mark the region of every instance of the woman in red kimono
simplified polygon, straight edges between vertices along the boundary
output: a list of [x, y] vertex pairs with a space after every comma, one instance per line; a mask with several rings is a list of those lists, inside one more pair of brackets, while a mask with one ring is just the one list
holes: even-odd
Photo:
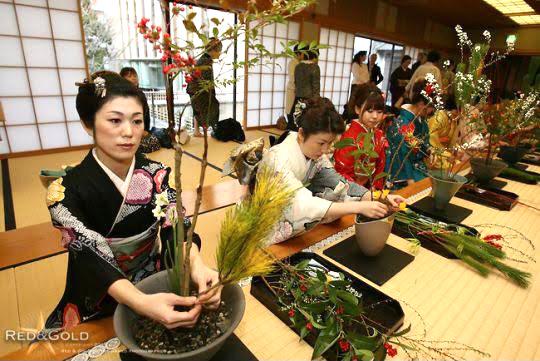
[[364, 84], [357, 87], [352, 97], [352, 102], [355, 107], [355, 111], [359, 116], [351, 122], [350, 126], [343, 134], [341, 139], [350, 138], [354, 140], [363, 149], [363, 138], [358, 136], [364, 133], [371, 133], [371, 141], [377, 156], [371, 156], [368, 163], [372, 174], [367, 174], [358, 168], [358, 164], [355, 165], [355, 159], [351, 154], [357, 147], [353, 145], [334, 151], [335, 167], [336, 171], [349, 180], [365, 186], [380, 189], [384, 188], [384, 177], [375, 180], [371, 186], [369, 180], [384, 172], [386, 155], [385, 154], [388, 144], [383, 131], [378, 127], [384, 118], [385, 103], [381, 91], [375, 86], [368, 84]]

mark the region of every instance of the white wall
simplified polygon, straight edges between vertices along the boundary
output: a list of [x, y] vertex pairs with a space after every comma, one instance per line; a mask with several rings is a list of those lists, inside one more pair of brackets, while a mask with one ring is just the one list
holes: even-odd
[[86, 76], [86, 62], [83, 48], [78, 0], [18, 0], [12, 1], [0, 0], [0, 101], [5, 117], [5, 123], [0, 125], [0, 154], [23, 152], [88, 144], [92, 141], [82, 128], [75, 108], [76, 82], [84, 80]]

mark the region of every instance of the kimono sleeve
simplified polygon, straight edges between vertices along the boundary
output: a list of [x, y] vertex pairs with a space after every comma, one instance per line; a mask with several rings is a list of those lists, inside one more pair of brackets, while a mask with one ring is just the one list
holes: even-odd
[[116, 262], [113, 252], [104, 236], [88, 227], [90, 215], [86, 214], [84, 210], [85, 201], [77, 189], [77, 185], [72, 184], [68, 181], [64, 182], [64, 178], [58, 178], [48, 187], [47, 202], [53, 226], [62, 232], [62, 246], [67, 249], [74, 262], [70, 267], [68, 278], [77, 283], [77, 287], [83, 287], [91, 294], [99, 298], [105, 295], [110, 285], [116, 281], [126, 277]]
[[[169, 203], [169, 207], [176, 207], [176, 190], [169, 185], [169, 178], [172, 170], [168, 167], [161, 170], [165, 172], [164, 178], [163, 176], [162, 184], [159, 188], [162, 192], [166, 192]], [[173, 229], [168, 223], [165, 219], [161, 225], [160, 236], [162, 244], [161, 260], [163, 265], [163, 258], [164, 254], [163, 250], [167, 249], [167, 244], [164, 242], [168, 242], [170, 247], [169, 249], [172, 249], [173, 235]], [[187, 238], [187, 231], [191, 225], [191, 221], [185, 216], [185, 209], [184, 207], [182, 218], [183, 216], [184, 234], [184, 242]], [[193, 243], [196, 244], [199, 249], [201, 249], [201, 238], [197, 233], [193, 233]]]

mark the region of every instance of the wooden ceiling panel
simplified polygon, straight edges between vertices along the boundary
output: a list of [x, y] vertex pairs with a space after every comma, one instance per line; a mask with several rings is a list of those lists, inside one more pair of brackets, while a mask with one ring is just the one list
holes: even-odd
[[[401, 8], [407, 8], [412, 10], [420, 16], [424, 16], [453, 27], [457, 24], [463, 25], [464, 29], [503, 28], [518, 26], [514, 22], [486, 3], [480, 0], [391, 0], [389, 2]], [[531, 5], [535, 10], [538, 5], [538, 0], [527, 0], [528, 4], [537, 3], [535, 6]]]

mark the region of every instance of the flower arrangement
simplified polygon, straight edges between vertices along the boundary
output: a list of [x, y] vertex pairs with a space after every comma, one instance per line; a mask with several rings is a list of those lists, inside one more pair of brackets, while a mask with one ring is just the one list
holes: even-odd
[[[198, 84], [196, 95], [209, 94], [217, 87], [233, 84], [239, 79], [231, 74], [219, 74], [212, 80], [205, 80], [200, 77], [208, 67], [198, 66], [196, 60], [203, 53], [216, 41], [224, 42], [237, 39], [244, 34], [246, 47], [257, 54], [246, 61], [235, 61], [231, 64], [233, 69], [249, 68], [262, 63], [266, 59], [285, 56], [294, 57], [292, 47], [299, 42], [284, 43], [283, 52], [275, 53], [268, 51], [260, 41], [258, 35], [262, 28], [270, 24], [282, 23], [288, 18], [299, 13], [314, 2], [313, 0], [274, 1], [266, 10], [259, 10], [255, 1], [248, 1], [246, 11], [237, 12], [238, 23], [234, 25], [226, 25], [221, 31], [222, 20], [215, 18], [210, 19], [210, 24], [197, 27], [194, 20], [197, 15], [192, 9], [192, 5], [184, 5], [176, 1], [172, 2], [161, 0], [160, 3], [165, 23], [161, 26], [149, 23], [149, 19], [143, 18], [137, 24], [138, 31], [145, 40], [153, 44], [154, 49], [163, 54], [161, 59], [166, 83], [166, 92], [168, 123], [168, 130], [175, 152], [175, 166], [174, 181], [176, 189], [176, 212], [156, 210], [156, 215], [170, 215], [173, 221], [175, 246], [168, 251], [172, 280], [180, 285], [172, 289], [179, 289], [179, 295], [187, 296], [189, 289], [190, 263], [189, 256], [200, 208], [208, 158], [208, 128], [213, 125], [209, 119], [198, 119], [203, 129], [203, 141], [204, 146], [194, 211], [191, 224], [186, 230], [184, 226], [174, 226], [175, 215], [182, 214], [182, 207], [181, 163], [183, 152], [182, 146], [179, 142], [181, 127], [175, 120], [172, 82], [179, 76], [183, 76], [184, 86], [197, 80]], [[171, 22], [176, 16], [185, 29], [196, 38], [200, 45], [196, 45], [194, 40], [173, 38], [171, 34]], [[240, 207], [239, 213], [227, 217], [226, 222], [239, 222], [244, 215], [242, 211], [250, 208]], [[304, 52], [318, 48], [316, 43], [298, 45]], [[272, 197], [272, 193], [265, 193], [259, 197]], [[228, 258], [220, 258], [224, 263], [220, 266], [224, 268]], [[185, 238], [185, 248], [179, 245]], [[187, 103], [180, 115], [180, 120], [188, 104]], [[230, 277], [222, 279], [231, 282]], [[237, 235], [247, 235], [239, 231]], [[197, 0], [193, 5], [199, 5]], [[222, 238], [228, 238], [222, 234]]]
[[393, 332], [368, 316], [368, 311], [382, 306], [391, 299], [367, 304], [362, 294], [355, 289], [351, 279], [340, 272], [330, 272], [323, 266], [306, 259], [294, 265], [279, 261], [277, 265], [282, 272], [278, 278], [262, 278], [266, 285], [276, 297], [282, 312], [286, 312], [291, 325], [299, 334], [301, 339], [310, 338], [315, 340], [313, 349], [312, 360], [322, 356], [328, 359], [348, 361], [383, 359], [387, 356], [394, 357], [401, 352], [409, 359], [460, 359], [452, 352], [456, 350], [473, 352], [485, 357], [489, 355], [469, 346], [450, 341], [435, 341], [425, 339], [425, 333], [420, 336], [410, 335], [411, 327], [410, 325], [397, 332]]

